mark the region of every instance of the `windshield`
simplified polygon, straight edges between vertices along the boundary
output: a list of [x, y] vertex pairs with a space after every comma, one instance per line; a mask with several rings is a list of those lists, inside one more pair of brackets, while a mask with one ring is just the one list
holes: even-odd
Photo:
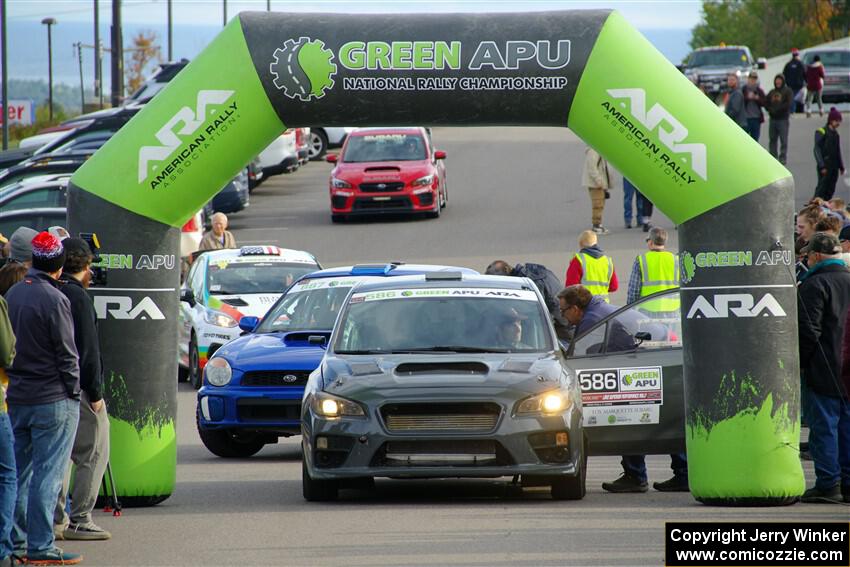
[[470, 288], [420, 288], [411, 290], [392, 290], [353, 294], [341, 319], [334, 344], [334, 351], [339, 354], [404, 353], [415, 352], [533, 352], [548, 351], [552, 349], [550, 326], [534, 292], [526, 290]]
[[699, 67], [710, 66], [727, 67], [746, 66], [751, 64], [745, 50], [726, 49], [721, 50], [708, 50], [695, 52], [691, 54], [688, 65], [690, 67]]
[[260, 260], [245, 261], [240, 259], [236, 261], [230, 260], [224, 260], [219, 262], [211, 261], [208, 266], [207, 281], [210, 295], [230, 295], [272, 293], [281, 293], [302, 275], [317, 270], [317, 265], [298, 263], [289, 263]]
[[387, 161], [411, 161], [427, 159], [425, 143], [422, 137], [417, 134], [378, 134], [374, 135], [360, 135], [350, 137], [341, 161], [348, 163]]
[[[331, 330], [338, 314], [354, 282], [349, 281], [346, 285], [339, 285], [339, 280], [325, 280], [305, 280], [301, 282], [288, 292], [269, 312], [256, 332], [268, 332], [316, 330]], [[327, 286], [335, 281], [337, 285]]]
[[814, 51], [805, 53], [804, 62], [808, 65], [813, 63], [813, 59], [815, 55], [819, 55], [823, 66], [827, 68], [832, 67], [850, 67], [850, 50], [845, 51], [828, 51], [818, 52]]

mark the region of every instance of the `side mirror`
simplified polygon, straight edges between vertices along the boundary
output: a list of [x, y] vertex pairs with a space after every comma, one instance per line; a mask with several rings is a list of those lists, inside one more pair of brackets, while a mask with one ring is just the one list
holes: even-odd
[[636, 342], [635, 346], [639, 346], [645, 341], [650, 341], [652, 338], [651, 333], [643, 331], [635, 334], [634, 338]]
[[766, 58], [762, 57], [757, 59], [757, 68], [760, 70], [765, 70], [767, 65], [767, 62]]
[[327, 154], [325, 159], [328, 163], [332, 163], [333, 164], [338, 162], [338, 155], [336, 154]]
[[260, 318], [253, 316], [243, 316], [239, 321], [239, 328], [243, 331], [249, 333], [253, 332], [260, 323]]
[[440, 150], [436, 150], [434, 153], [434, 158], [438, 160], [445, 159], [446, 159], [447, 155], [448, 154], [444, 151]]
[[186, 288], [180, 290], [180, 298], [179, 296], [180, 301], [188, 304], [193, 307], [196, 303], [193, 290]]

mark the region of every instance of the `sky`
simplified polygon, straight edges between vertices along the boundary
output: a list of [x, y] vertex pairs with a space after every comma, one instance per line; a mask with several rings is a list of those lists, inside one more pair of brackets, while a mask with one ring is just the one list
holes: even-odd
[[[620, 10], [632, 24], [639, 28], [691, 28], [699, 21], [701, 6], [700, 0], [623, 0], [619, 1], [521, 0], [366, 0], [362, 1], [318, 0], [309, 1], [271, 0], [271, 10], [276, 11], [309, 12], [447, 12], [470, 11], [517, 11], [567, 9], [609, 8]], [[93, 0], [7, 0], [7, 11], [10, 26], [20, 21], [38, 21], [50, 15], [60, 21], [92, 22]], [[173, 0], [173, 16], [175, 23], [196, 24], [220, 24], [223, 16], [223, 0]], [[123, 0], [122, 9], [124, 22], [133, 24], [160, 23], [165, 22], [167, 11], [167, 0]], [[227, 0], [228, 19], [240, 11], [266, 11], [266, 0]], [[100, 0], [100, 16], [103, 21], [111, 19], [111, 0]]]

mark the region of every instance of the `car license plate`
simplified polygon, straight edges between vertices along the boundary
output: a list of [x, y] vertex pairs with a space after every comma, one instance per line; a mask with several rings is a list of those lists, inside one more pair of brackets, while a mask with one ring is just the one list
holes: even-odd
[[387, 196], [385, 197], [373, 197], [373, 200], [376, 201], [388, 201], [392, 198]]

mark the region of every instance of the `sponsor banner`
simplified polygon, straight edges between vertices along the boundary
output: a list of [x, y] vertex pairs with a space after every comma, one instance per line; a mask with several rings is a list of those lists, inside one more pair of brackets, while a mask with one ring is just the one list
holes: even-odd
[[111, 253], [100, 253], [101, 261], [97, 263], [92, 264], [93, 267], [101, 267], [110, 270], [159, 270], [161, 269], [170, 270], [174, 269], [176, 262], [176, 256], [172, 254], [137, 254]]
[[359, 277], [344, 277], [342, 278], [332, 278], [308, 279], [302, 281], [296, 284], [289, 290], [288, 294], [318, 289], [334, 288], [336, 287], [345, 288], [349, 288], [354, 286], [361, 282], [380, 279], [379, 278]]
[[658, 424], [660, 420], [660, 405], [654, 404], [646, 405], [591, 406], [584, 406], [583, 411], [583, 426], [588, 427], [597, 427], [617, 425], [645, 425]]
[[478, 288], [420, 288], [411, 290], [393, 290], [357, 293], [352, 295], [349, 303], [355, 303], [394, 299], [404, 299], [434, 297], [456, 297], [490, 299], [504, 299], [530, 301], [538, 301], [537, 296], [533, 291], [525, 290]]
[[[7, 107], [7, 112], [9, 119], [9, 124], [14, 125], [29, 126], [35, 123], [35, 101], [31, 99], [9, 99]], [[0, 111], [0, 126], [3, 122], [3, 115]]]
[[694, 253], [687, 251], [682, 251], [679, 256], [682, 282], [686, 284], [694, 280], [695, 276], [706, 269], [723, 268], [732, 268], [768, 266], [793, 266], [795, 259], [792, 250], [729, 250], [727, 251], [705, 251]]
[[769, 292], [758, 292], [750, 293], [745, 293], [698, 294], [687, 309], [686, 319], [716, 319], [739, 318], [772, 317], [786, 317], [787, 313], [775, 297]]
[[663, 404], [663, 372], [661, 367], [648, 367], [612, 369], [594, 369], [580, 370], [578, 374], [579, 383], [582, 389], [582, 402], [584, 407], [593, 406], [611, 406], [635, 404]]

